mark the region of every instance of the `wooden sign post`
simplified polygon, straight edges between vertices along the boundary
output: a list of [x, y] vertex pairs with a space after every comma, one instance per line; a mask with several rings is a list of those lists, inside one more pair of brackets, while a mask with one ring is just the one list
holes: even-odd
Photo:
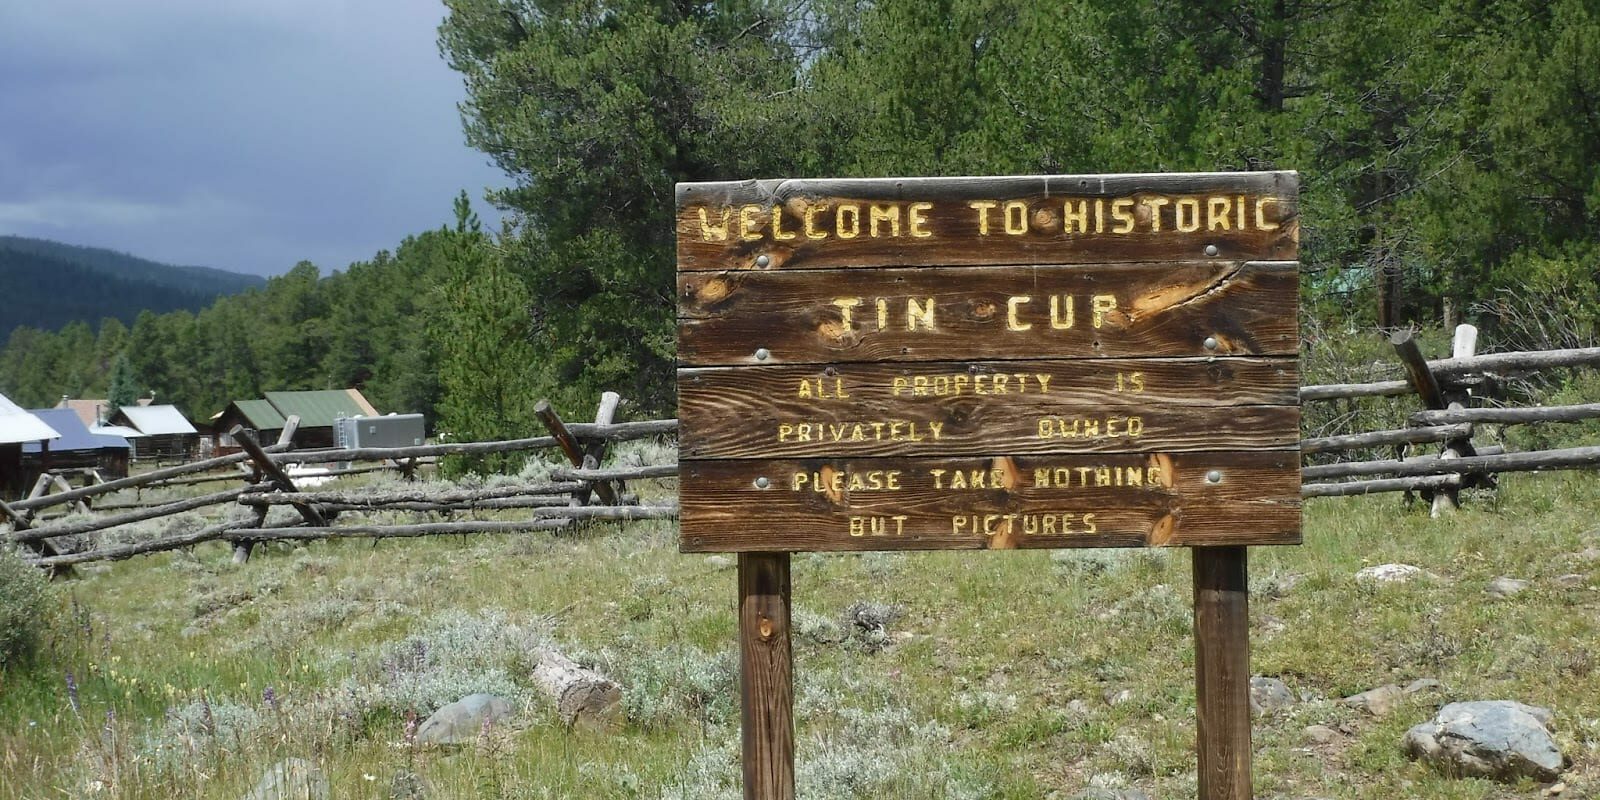
[[1200, 798], [1250, 798], [1246, 546], [1300, 542], [1297, 177], [1292, 172], [1255, 173], [776, 181], [680, 184], [677, 188], [681, 549], [685, 552], [738, 552], [745, 798], [794, 797], [789, 552], [800, 551], [1186, 546], [1193, 549]]

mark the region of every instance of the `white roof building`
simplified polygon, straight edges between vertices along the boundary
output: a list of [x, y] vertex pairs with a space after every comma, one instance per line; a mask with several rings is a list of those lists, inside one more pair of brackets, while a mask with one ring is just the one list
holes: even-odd
[[146, 436], [155, 436], [181, 434], [196, 434], [199, 433], [174, 405], [151, 405], [149, 406], [122, 406], [118, 411], [133, 427]]
[[0, 395], [0, 444], [13, 444], [58, 439], [61, 435], [42, 420], [18, 406], [3, 395]]

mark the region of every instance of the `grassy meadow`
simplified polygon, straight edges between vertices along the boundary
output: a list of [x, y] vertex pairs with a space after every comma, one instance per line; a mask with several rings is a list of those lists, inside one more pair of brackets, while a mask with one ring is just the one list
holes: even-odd
[[[337, 798], [718, 798], [739, 796], [733, 559], [678, 554], [673, 523], [590, 524], [570, 533], [268, 546], [240, 566], [220, 544], [82, 569], [78, 579], [58, 583], [62, 613], [36, 664], [0, 675], [0, 798], [239, 798], [286, 756], [316, 761]], [[1193, 797], [1195, 725], [1188, 552], [1106, 551], [796, 555], [793, 562], [799, 792], [803, 798], [1071, 798], [1093, 787], [1141, 789], [1153, 798]], [[1600, 797], [1600, 475], [1505, 475], [1500, 491], [1469, 496], [1462, 512], [1439, 521], [1391, 496], [1310, 501], [1303, 546], [1251, 550], [1253, 672], [1283, 679], [1301, 700], [1255, 723], [1257, 795], [1262, 798], [1540, 798], [1547, 787], [1446, 779], [1405, 759], [1399, 738], [1450, 699], [1514, 699], [1555, 709], [1557, 738], [1573, 762], [1560, 797]], [[529, 679], [531, 649], [550, 643], [624, 684], [627, 722], [612, 732], [565, 728]], [[415, 746], [407, 727], [439, 706], [476, 691], [496, 692], [520, 708], [513, 723], [484, 731], [474, 745], [442, 750]], [[1337, 703], [1344, 695], [1424, 677], [1443, 681], [1443, 692], [1413, 695], [1382, 719]], [[1373, 589], [1353, 580], [1360, 567], [1389, 562], [1413, 563], [1431, 574], [1408, 584]], [[1531, 581], [1523, 594], [1497, 601], [1483, 591], [1500, 574]], [[847, 611], [858, 604], [887, 625], [857, 625]], [[1309, 724], [1335, 729], [1331, 742], [1307, 738]], [[647, 497], [671, 494], [671, 482], [639, 487]]]

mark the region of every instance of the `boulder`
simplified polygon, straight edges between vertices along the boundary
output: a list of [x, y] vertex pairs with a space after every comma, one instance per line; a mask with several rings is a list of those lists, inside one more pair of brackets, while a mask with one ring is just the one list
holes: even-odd
[[265, 772], [252, 791], [245, 795], [243, 800], [328, 800], [330, 793], [328, 782], [318, 767], [303, 758], [287, 758], [275, 764]]
[[1521, 593], [1528, 588], [1530, 582], [1505, 576], [1499, 576], [1492, 580], [1486, 589], [1486, 593], [1493, 597], [1500, 599], [1505, 599], [1513, 597]]
[[1366, 586], [1380, 586], [1406, 583], [1426, 574], [1423, 570], [1413, 565], [1394, 563], [1388, 563], [1365, 568], [1358, 571], [1355, 576], [1357, 583]]
[[490, 727], [511, 715], [514, 708], [509, 701], [494, 695], [480, 693], [467, 696], [460, 700], [443, 706], [426, 719], [417, 730], [417, 742], [426, 745], [453, 745], [470, 744], [478, 738], [486, 727]]
[[1341, 699], [1343, 704], [1366, 712], [1377, 717], [1385, 716], [1393, 711], [1398, 703], [1405, 695], [1404, 690], [1396, 684], [1389, 684]]
[[1293, 705], [1296, 697], [1282, 680], [1270, 677], [1255, 676], [1250, 679], [1249, 690], [1249, 701], [1252, 713], [1258, 716], [1269, 714]]
[[1337, 740], [1340, 735], [1336, 730], [1328, 726], [1322, 725], [1311, 725], [1303, 728], [1303, 734], [1308, 741], [1315, 744], [1328, 744]]
[[1563, 769], [1564, 759], [1547, 727], [1554, 718], [1550, 710], [1511, 701], [1472, 701], [1447, 704], [1433, 720], [1411, 728], [1404, 737], [1403, 746], [1410, 758], [1424, 761], [1450, 776], [1489, 778], [1505, 782], [1513, 782], [1525, 776], [1542, 782], [1555, 780]]

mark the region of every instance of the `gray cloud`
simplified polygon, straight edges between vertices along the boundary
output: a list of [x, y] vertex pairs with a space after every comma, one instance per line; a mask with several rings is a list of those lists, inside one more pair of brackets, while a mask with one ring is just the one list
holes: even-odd
[[460, 82], [438, 55], [434, 39], [444, 8], [435, 0], [264, 0], [250, 3], [209, 0], [53, 0], [0, 6], [0, 231], [114, 248], [153, 259], [267, 274], [280, 273], [304, 258], [332, 270], [396, 245], [403, 236], [448, 223], [455, 192], [465, 188], [486, 220], [495, 217], [481, 199], [485, 187], [505, 182], [484, 156], [464, 146], [455, 104], [463, 97]]

